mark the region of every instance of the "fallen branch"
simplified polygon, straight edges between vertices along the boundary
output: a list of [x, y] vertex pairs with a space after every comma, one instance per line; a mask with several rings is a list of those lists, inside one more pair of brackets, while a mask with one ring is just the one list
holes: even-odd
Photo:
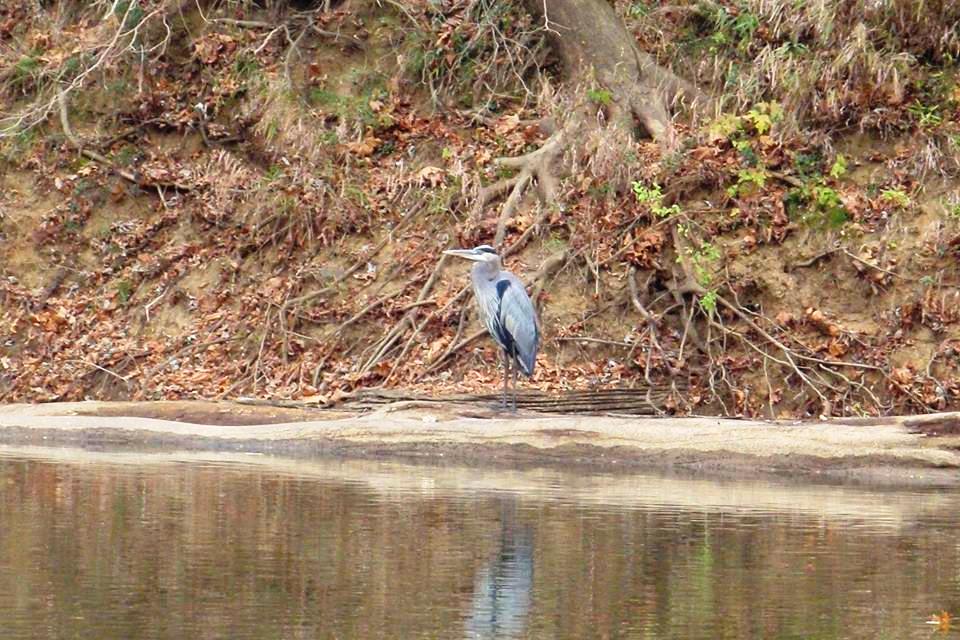
[[83, 156], [102, 164], [115, 174], [146, 190], [156, 189], [161, 196], [163, 187], [181, 191], [190, 191], [193, 187], [176, 183], [147, 183], [128, 170], [117, 167], [112, 161], [98, 152], [84, 147], [83, 143], [76, 137], [70, 125], [68, 111], [67, 95], [66, 91], [61, 91], [58, 96], [60, 119], [64, 135], [73, 147]]
[[[398, 364], [406, 354], [419, 332], [414, 323], [420, 307], [414, 307], [406, 313], [403, 317], [374, 347], [374, 353], [361, 369], [361, 374], [365, 374], [382, 359], [394, 346], [408, 326], [415, 328], [413, 333], [403, 348], [401, 355], [397, 359]], [[415, 302], [423, 302], [429, 294], [449, 256], [442, 254], [433, 271], [422, 288]], [[396, 363], [387, 378], [396, 370]]]
[[[560, 394], [552, 394], [531, 390], [520, 390], [517, 395], [518, 408], [547, 413], [588, 414], [599, 414], [620, 413], [634, 415], [652, 415], [660, 412], [671, 392], [669, 387], [652, 385], [645, 388], [622, 388], [567, 391]], [[441, 396], [426, 396], [399, 390], [372, 389], [356, 392], [345, 398], [344, 408], [366, 410], [375, 409], [398, 402], [415, 402], [419, 405], [428, 404], [433, 406], [446, 404], [465, 403], [470, 404], [479, 403], [486, 404], [499, 400], [500, 396], [495, 394], [453, 394]]]
[[105, 373], [124, 383], [129, 389], [129, 380], [132, 375], [128, 376], [122, 376], [109, 369], [106, 368], [96, 363], [85, 360], [81, 360], [67, 360], [67, 362], [75, 362], [84, 364], [94, 368], [95, 369]]

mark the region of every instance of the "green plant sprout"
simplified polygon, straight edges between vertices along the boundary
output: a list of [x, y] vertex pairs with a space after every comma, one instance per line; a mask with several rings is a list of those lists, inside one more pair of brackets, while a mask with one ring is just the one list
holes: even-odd
[[708, 290], [705, 294], [700, 297], [698, 301], [703, 311], [711, 315], [716, 312], [718, 296], [717, 292], [714, 290]]
[[945, 208], [948, 217], [954, 220], [960, 220], [960, 201], [950, 202], [944, 200], [943, 205]]
[[587, 96], [591, 101], [604, 106], [611, 105], [613, 96], [611, 92], [602, 88], [595, 89], [589, 89], [587, 92]]
[[845, 157], [841, 154], [838, 154], [834, 162], [829, 171], [830, 178], [839, 179], [845, 175], [847, 171], [847, 166]]
[[659, 218], [666, 218], [680, 213], [681, 210], [679, 204], [675, 204], [668, 206], [663, 206], [663, 195], [661, 187], [655, 183], [651, 188], [638, 181], [632, 182], [632, 188], [638, 203], [647, 204], [652, 212]]
[[880, 193], [880, 197], [884, 200], [899, 208], [907, 208], [910, 204], [910, 198], [902, 188], [897, 187], [885, 189]]
[[744, 118], [750, 122], [759, 135], [763, 135], [770, 131], [773, 125], [783, 119], [783, 106], [776, 102], [761, 102], [747, 112]]
[[728, 187], [726, 191], [729, 196], [733, 198], [753, 192], [764, 187], [769, 173], [763, 168], [750, 168], [746, 169], [740, 169], [738, 172], [737, 183]]
[[699, 304], [704, 311], [712, 315], [716, 310], [718, 295], [715, 289], [711, 287], [713, 280], [713, 265], [722, 257], [716, 246], [708, 242], [702, 242], [697, 250], [687, 248], [687, 251], [693, 272], [694, 280], [707, 291], [699, 299]]

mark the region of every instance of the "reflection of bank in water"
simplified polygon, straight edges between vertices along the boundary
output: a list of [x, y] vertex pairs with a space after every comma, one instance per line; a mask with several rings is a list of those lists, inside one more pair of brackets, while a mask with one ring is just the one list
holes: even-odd
[[181, 464], [221, 467], [361, 486], [382, 496], [415, 495], [435, 497], [488, 495], [517, 496], [521, 502], [556, 503], [625, 509], [662, 510], [705, 513], [778, 513], [801, 517], [817, 517], [839, 522], [897, 529], [960, 510], [960, 493], [922, 486], [896, 488], [858, 483], [843, 484], [756, 478], [709, 479], [695, 474], [657, 473], [572, 473], [555, 469], [487, 469], [450, 464], [443, 466], [365, 460], [321, 458], [299, 459], [268, 455], [199, 451], [154, 452], [100, 451], [61, 447], [0, 445], [0, 457], [42, 460], [64, 464], [131, 465], [143, 470]]
[[534, 546], [532, 529], [525, 525], [516, 523], [512, 513], [507, 513], [504, 506], [505, 513], [501, 516], [501, 539], [498, 553], [477, 574], [471, 608], [465, 626], [465, 638], [472, 639], [513, 638], [522, 636], [528, 620], [532, 598], [534, 563], [533, 554]]

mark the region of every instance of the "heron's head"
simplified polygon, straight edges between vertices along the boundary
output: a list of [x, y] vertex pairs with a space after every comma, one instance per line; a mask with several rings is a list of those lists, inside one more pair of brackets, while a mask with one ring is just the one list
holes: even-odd
[[499, 262], [499, 257], [495, 249], [489, 245], [481, 245], [471, 249], [453, 249], [444, 251], [443, 254], [464, 258], [473, 261], [490, 263]]

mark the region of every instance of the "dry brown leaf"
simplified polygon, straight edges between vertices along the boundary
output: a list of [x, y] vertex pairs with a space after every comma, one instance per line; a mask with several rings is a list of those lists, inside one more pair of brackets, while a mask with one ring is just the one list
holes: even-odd
[[377, 150], [382, 142], [383, 141], [371, 134], [364, 138], [364, 139], [346, 144], [346, 147], [350, 153], [360, 157], [369, 157]]
[[519, 115], [515, 114], [511, 114], [498, 120], [494, 127], [495, 132], [500, 135], [506, 135], [518, 128], [520, 122]]
[[444, 169], [433, 166], [426, 166], [417, 173], [417, 183], [422, 186], [428, 184], [432, 187], [436, 187], [445, 182], [447, 173]]

